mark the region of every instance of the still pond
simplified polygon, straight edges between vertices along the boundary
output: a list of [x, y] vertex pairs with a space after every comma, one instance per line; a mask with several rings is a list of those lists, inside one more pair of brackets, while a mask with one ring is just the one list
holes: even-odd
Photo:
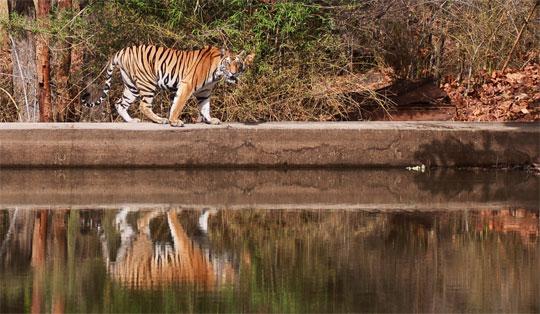
[[[539, 233], [538, 178], [520, 174], [498, 173], [476, 174], [469, 185], [457, 184], [462, 178], [455, 174], [421, 174], [405, 172], [391, 173], [376, 184], [364, 182], [371, 176], [380, 177], [381, 173], [275, 172], [233, 173], [252, 189], [233, 183], [229, 172], [223, 182], [207, 174], [182, 173], [199, 192], [191, 191], [178, 199], [165, 195], [179, 186], [148, 179], [146, 190], [124, 178], [132, 172], [108, 173], [117, 182], [129, 182], [132, 203], [127, 202], [129, 187], [114, 197], [84, 181], [99, 182], [109, 190], [116, 183], [97, 180], [106, 174], [99, 172], [36, 173], [15, 171], [1, 175], [0, 214], [0, 312], [68, 313], [79, 312], [287, 312], [319, 313], [338, 312], [540, 312], [540, 256]], [[426, 182], [444, 182], [446, 177], [453, 182], [448, 188], [437, 189]], [[202, 175], [204, 179], [214, 178], [205, 191], [197, 180]], [[222, 193], [223, 205], [219, 206], [209, 189]], [[52, 188], [40, 182], [42, 175], [61, 188]], [[361, 193], [356, 196], [340, 195], [331, 186], [345, 193]], [[24, 179], [34, 184], [23, 186]], [[140, 178], [149, 177], [145, 171]]]

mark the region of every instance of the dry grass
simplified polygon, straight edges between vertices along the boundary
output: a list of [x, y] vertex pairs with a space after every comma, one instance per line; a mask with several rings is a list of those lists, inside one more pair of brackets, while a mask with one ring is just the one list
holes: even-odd
[[18, 106], [13, 99], [12, 90], [12, 77], [11, 75], [12, 71], [11, 66], [12, 64], [10, 51], [7, 44], [7, 36], [4, 34], [0, 34], [0, 41], [2, 44], [0, 47], [0, 122], [18, 121]]

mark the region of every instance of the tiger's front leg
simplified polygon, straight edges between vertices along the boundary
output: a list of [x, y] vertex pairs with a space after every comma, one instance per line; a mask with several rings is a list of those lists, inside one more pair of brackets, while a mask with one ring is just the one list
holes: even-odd
[[173, 101], [173, 104], [170, 110], [169, 121], [170, 125], [174, 127], [182, 127], [184, 124], [180, 118], [179, 118], [182, 111], [187, 101], [193, 92], [191, 84], [189, 83], [182, 82]]
[[210, 115], [210, 98], [205, 98], [199, 101], [199, 112], [200, 116], [199, 119], [208, 124], [217, 125], [221, 123], [221, 121], [220, 120], [216, 118], [212, 118]]

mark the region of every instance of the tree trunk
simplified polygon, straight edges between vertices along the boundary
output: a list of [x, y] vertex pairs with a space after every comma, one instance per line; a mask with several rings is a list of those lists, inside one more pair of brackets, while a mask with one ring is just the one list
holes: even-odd
[[[66, 39], [57, 43], [57, 59], [55, 69], [56, 90], [57, 98], [56, 96], [55, 117], [55, 121], [66, 121], [67, 112], [71, 97], [69, 91], [68, 84], [71, 62], [71, 44], [67, 36]], [[61, 14], [72, 9], [72, 0], [58, 0], [58, 12]]]
[[[0, 18], [8, 18], [9, 15], [8, 6], [7, 0], [0, 0]], [[4, 29], [0, 29], [0, 43], [2, 44], [1, 48], [2, 47], [7, 44], [7, 33]]]
[[32, 298], [31, 311], [33, 313], [43, 313], [44, 297], [44, 277], [46, 256], [47, 238], [47, 234], [48, 210], [39, 210], [36, 214], [34, 222], [34, 228], [32, 244], [32, 251], [31, 264], [33, 268]]
[[[69, 79], [68, 83], [69, 87], [69, 94], [70, 98], [68, 111], [66, 115], [66, 120], [75, 121], [79, 121], [81, 112], [81, 106], [79, 94], [80, 90], [83, 88], [80, 83], [82, 74], [82, 66], [84, 58], [84, 54], [82, 46], [76, 46], [71, 49], [71, 63], [69, 71]], [[76, 0], [72, 2], [72, 8], [77, 12], [84, 9], [87, 5], [87, 1], [81, 0]]]
[[[2, 109], [0, 112], [0, 118], [10, 120], [10, 117], [16, 117], [19, 113], [17, 109], [19, 107], [11, 98], [13, 93], [12, 86], [13, 81], [11, 76], [3, 75], [0, 78], [0, 105]], [[13, 73], [11, 58], [11, 45], [9, 39], [7, 29], [0, 27], [0, 73]], [[0, 19], [8, 20], [9, 16], [7, 0], [0, 0]]]
[[[51, 87], [50, 86], [50, 60], [49, 39], [46, 35], [42, 35], [37, 42], [38, 72], [39, 101], [40, 109], [40, 121], [44, 122], [48, 122], [52, 121]], [[51, 9], [51, 0], [38, 0], [38, 19], [43, 23], [39, 24], [43, 27], [47, 27], [48, 25], [49, 14]]]
[[52, 279], [52, 303], [51, 312], [61, 314], [65, 313], [66, 297], [66, 290], [64, 284], [67, 278], [65, 273], [66, 267], [67, 242], [66, 223], [66, 219], [67, 210], [63, 209], [59, 209], [54, 211], [52, 215], [52, 250], [54, 258], [53, 261], [53, 267], [51, 275]]
[[[37, 82], [36, 59], [36, 48], [34, 36], [30, 31], [24, 31], [10, 37], [10, 41], [12, 48], [13, 76], [13, 90], [14, 98], [19, 108], [21, 121], [38, 121], [39, 115], [39, 107], [37, 97]], [[8, 0], [8, 8], [10, 13], [15, 13], [28, 19], [34, 20], [36, 16], [36, 12], [33, 0]]]

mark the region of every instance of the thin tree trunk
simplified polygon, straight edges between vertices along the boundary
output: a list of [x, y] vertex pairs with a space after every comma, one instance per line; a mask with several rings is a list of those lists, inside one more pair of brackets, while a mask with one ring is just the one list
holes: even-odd
[[[53, 117], [52, 112], [51, 94], [50, 79], [50, 60], [49, 39], [47, 35], [43, 35], [37, 42], [38, 70], [39, 101], [40, 107], [40, 121], [45, 122], [51, 122]], [[47, 27], [49, 15], [51, 8], [51, 0], [38, 0], [38, 19], [42, 21], [42, 27]]]
[[[0, 27], [0, 73], [13, 73], [11, 58], [10, 47], [11, 45], [9, 40], [7, 31], [3, 28]], [[5, 106], [14, 107], [13, 109], [18, 111], [12, 116], [16, 117], [19, 113], [19, 110], [16, 109], [20, 106], [12, 100], [12, 96], [13, 92], [12, 87], [12, 78], [8, 76], [0, 76], [0, 87], [4, 90], [0, 90], [0, 106], [7, 107]], [[8, 19], [9, 17], [8, 5], [7, 0], [0, 0], [0, 19]]]
[[[71, 109], [66, 115], [66, 120], [79, 121], [81, 113], [81, 105], [80, 101], [79, 92], [81, 88], [80, 86], [82, 67], [84, 56], [83, 48], [80, 46], [76, 46], [71, 49], [71, 63], [69, 71], [69, 78], [68, 82], [70, 98], [68, 110]], [[77, 12], [84, 9], [87, 5], [87, 1], [80, 0], [76, 0], [72, 2], [72, 8]]]
[[[39, 107], [37, 97], [37, 81], [36, 58], [36, 48], [34, 35], [28, 31], [23, 31], [9, 37], [12, 49], [13, 77], [13, 95], [17, 104], [20, 109], [20, 121], [38, 121], [39, 117]], [[36, 12], [33, 0], [8, 0], [8, 5], [9, 13], [15, 13], [28, 19], [34, 20], [36, 16]]]
[[[55, 116], [57, 121], [66, 121], [67, 112], [71, 97], [68, 86], [71, 62], [71, 43], [67, 40], [60, 41], [57, 45], [58, 50], [56, 66], [55, 67], [56, 90], [57, 98], [56, 97]], [[58, 10], [60, 14], [72, 9], [72, 0], [58, 0]]]
[[[9, 16], [8, 5], [7, 0], [0, 0], [0, 18], [6, 18]], [[0, 47], [4, 47], [4, 45], [8, 44], [7, 34], [4, 29], [0, 29], [0, 44], [3, 46], [0, 46]]]
[[44, 297], [44, 276], [46, 255], [47, 239], [48, 210], [39, 210], [36, 214], [34, 222], [34, 227], [32, 245], [32, 251], [31, 264], [33, 268], [32, 298], [31, 311], [33, 313], [43, 313]]
[[52, 305], [51, 312], [61, 314], [65, 313], [66, 287], [63, 285], [66, 280], [66, 276], [65, 272], [66, 268], [67, 241], [66, 224], [66, 218], [67, 210], [63, 209], [55, 210], [52, 216], [52, 251], [54, 256], [52, 274], [51, 273], [52, 281]]
[[443, 61], [445, 44], [446, 38], [445, 34], [441, 34], [441, 36], [439, 37], [435, 47], [435, 52], [434, 69], [433, 67], [434, 73], [434, 77], [438, 84], [440, 82], [443, 71], [442, 70], [442, 65]]

